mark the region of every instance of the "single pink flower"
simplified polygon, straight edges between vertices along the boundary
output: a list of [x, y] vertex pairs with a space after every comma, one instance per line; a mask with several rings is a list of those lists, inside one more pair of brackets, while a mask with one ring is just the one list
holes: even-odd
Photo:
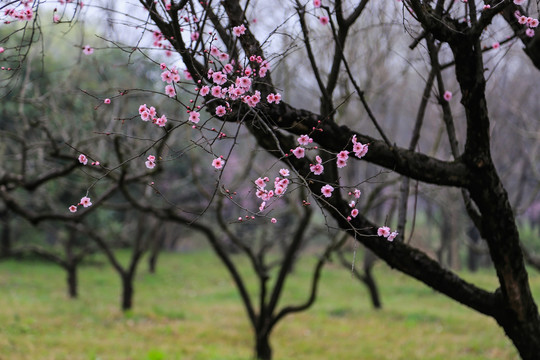
[[72, 205], [69, 207], [69, 211], [73, 213], [77, 211], [77, 207], [78, 206]]
[[2, 47], [0, 47], [0, 54], [4, 52], [6, 50]]
[[310, 166], [310, 171], [311, 171], [316, 175], [320, 175], [322, 174], [324, 170], [324, 166], [322, 164], [318, 163]]
[[159, 118], [157, 118], [155, 123], [160, 127], [164, 127], [166, 125], [167, 121], [167, 119], [165, 115], [163, 115]]
[[104, 100], [104, 104], [110, 104], [111, 102], [112, 101], [108, 98], [107, 98], [105, 99]]
[[220, 105], [216, 107], [216, 115], [219, 117], [221, 117], [226, 114], [226, 108], [224, 106]]
[[322, 25], [327, 25], [329, 22], [329, 18], [326, 16], [321, 16], [320, 15], [319, 20]]
[[382, 226], [384, 227], [379, 227], [377, 232], [378, 236], [388, 237], [390, 234], [390, 228], [386, 226]]
[[154, 161], [148, 160], [146, 161], [145, 162], [145, 166], [149, 169], [153, 169], [156, 165], [156, 163]]
[[204, 86], [202, 87], [201, 87], [200, 91], [200, 95], [202, 96], [206, 96], [210, 91], [210, 90], [209, 86]]
[[200, 121], [200, 113], [195, 111], [191, 111], [189, 117], [189, 121], [190, 121], [196, 124]]
[[83, 48], [83, 52], [85, 55], [89, 55], [93, 54], [94, 50], [93, 48], [88, 45], [85, 45]]
[[500, 48], [500, 43], [498, 42], [496, 42], [492, 44], [492, 48], [495, 49], [495, 50]]
[[354, 218], [359, 214], [359, 210], [355, 208], [355, 210], [354, 208], [351, 212], [351, 216]]
[[171, 97], [171, 98], [176, 96], [176, 92], [174, 86], [172, 85], [168, 85], [165, 87], [165, 91], [168, 96]]
[[444, 92], [443, 96], [444, 100], [448, 101], [447, 102], [451, 100], [453, 95], [452, 94], [451, 92], [447, 90], [447, 91]]
[[388, 235], [387, 240], [389, 241], [393, 241], [398, 234], [398, 232], [394, 231], [389, 234], [391, 235]]
[[295, 157], [299, 159], [304, 157], [305, 156], [305, 152], [304, 148], [300, 147], [295, 148], [292, 152], [295, 156]]
[[80, 154], [78, 158], [79, 162], [84, 165], [87, 165], [88, 161], [87, 157], [83, 154]]
[[284, 177], [286, 177], [290, 175], [290, 173], [288, 169], [283, 168], [279, 170], [280, 175]]
[[316, 9], [317, 8], [321, 7], [321, 0], [313, 0], [313, 5]]
[[92, 204], [92, 203], [90, 198], [85, 196], [86, 197], [81, 198], [80, 203], [81, 206], [82, 204], [85, 208], [93, 205]]
[[212, 166], [216, 169], [220, 169], [224, 167], [225, 162], [222, 158], [221, 156], [212, 161]]
[[347, 160], [345, 160], [338, 158], [337, 161], [337, 166], [338, 168], [342, 168], [347, 166]]
[[535, 32], [532, 28], [528, 28], [527, 30], [526, 28], [525, 34], [529, 37], [533, 37], [535, 36]]
[[275, 224], [276, 222], [277, 224], [277, 219], [275, 218], [271, 218], [271, 223]]
[[324, 196], [328, 198], [331, 197], [332, 193], [334, 190], [334, 189], [331, 185], [327, 184], [328, 185], [324, 185], [321, 189], [321, 192]]

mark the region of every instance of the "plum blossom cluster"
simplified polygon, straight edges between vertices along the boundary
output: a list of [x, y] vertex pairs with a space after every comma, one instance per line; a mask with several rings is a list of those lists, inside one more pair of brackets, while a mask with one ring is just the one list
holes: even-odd
[[171, 56], [172, 54], [172, 50], [171, 52], [172, 47], [169, 42], [166, 38], [162, 33], [158, 31], [154, 31], [152, 35], [153, 35], [153, 46], [159, 48], [160, 48], [165, 50], [165, 55], [167, 56]]
[[[534, 29], [538, 27], [540, 23], [538, 19], [521, 15], [520, 11], [516, 11], [514, 14], [517, 19], [519, 24], [528, 26], [525, 32], [528, 37], [534, 37], [535, 33]], [[521, 0], [514, 0], [514, 3], [521, 5], [522, 1], [518, 4], [517, 2]]]
[[145, 104], [143, 104], [139, 106], [139, 113], [143, 121], [150, 121], [160, 127], [164, 127], [167, 123], [167, 119], [165, 115], [163, 113], [162, 116], [158, 118], [156, 109], [153, 106], [149, 107]]
[[[257, 90], [251, 93], [253, 81], [257, 76], [261, 78], [265, 77], [270, 67], [269, 63], [261, 57], [253, 55], [249, 58], [250, 64], [244, 68], [237, 66], [234, 62], [225, 64], [219, 69], [208, 69], [207, 78], [211, 81], [211, 85], [205, 85], [196, 89], [202, 97], [209, 95], [227, 101], [232, 100], [239, 100], [251, 107], [256, 107], [261, 101], [261, 93]], [[226, 62], [229, 58], [228, 54], [221, 52], [216, 46], [211, 46], [209, 53], [214, 58], [222, 62]], [[282, 96], [278, 93], [272, 93], [267, 96], [268, 103], [274, 103], [279, 104]], [[225, 102], [225, 106], [221, 105], [216, 108], [216, 115], [222, 117], [230, 107], [229, 102]], [[238, 69], [235, 73], [234, 69], [236, 65]]]
[[356, 136], [355, 134], [352, 138], [353, 148], [353, 153], [354, 151], [356, 157], [358, 158], [362, 158], [363, 157], [367, 154], [368, 150], [368, 145], [370, 144], [363, 144], [357, 141]]
[[379, 227], [377, 232], [378, 236], [381, 236], [385, 238], [389, 241], [393, 241], [398, 234], [396, 231], [391, 231], [391, 229], [387, 226], [382, 226], [384, 227]]
[[32, 7], [33, 0], [21, 0], [18, 4], [22, 5], [22, 9], [17, 9], [17, 7], [8, 7], [4, 9], [4, 17], [6, 18], [4, 21], [5, 24], [9, 24], [13, 21], [25, 21], [32, 20], [34, 15]]
[[292, 149], [290, 150], [295, 157], [299, 159], [304, 157], [305, 155], [305, 148], [303, 147], [307, 146], [313, 142], [313, 139], [307, 135], [301, 135], [297, 140], [300, 146], [296, 147], [298, 148]]
[[355, 200], [351, 200], [349, 203], [349, 207], [352, 208], [350, 215], [350, 216], [347, 217], [348, 222], [349, 221], [353, 218], [354, 218], [359, 215], [359, 211], [356, 207], [357, 199], [359, 199], [361, 195], [361, 191], [355, 188], [353, 192], [349, 192], [348, 196], [354, 196]]
[[256, 197], [262, 200], [258, 210], [261, 212], [267, 207], [267, 203], [274, 198], [278, 198], [283, 196], [287, 190], [290, 181], [287, 177], [291, 174], [288, 169], [282, 168], [279, 172], [280, 176], [276, 177], [274, 180], [274, 189], [266, 189], [267, 184], [271, 180], [267, 177], [261, 177], [257, 178], [254, 182], [256, 186]]
[[[88, 159], [86, 155], [82, 154], [81, 153], [78, 157], [78, 160], [81, 164], [86, 165], [88, 164]], [[99, 166], [100, 165], [99, 161], [94, 161], [96, 162], [92, 162], [91, 165]]]
[[145, 160], [145, 166], [149, 169], [153, 169], [156, 165], [156, 157], [154, 155], [150, 155], [147, 158], [146, 162]]
[[161, 74], [161, 79], [169, 85], [165, 85], [165, 93], [170, 97], [176, 97], [176, 91], [173, 83], [179, 83], [181, 79], [179, 74], [179, 70], [174, 66], [168, 69], [165, 63], [161, 63], [160, 66], [161, 70], [165, 70]]
[[85, 208], [89, 207], [93, 205], [90, 198], [86, 196], [84, 196], [77, 205], [72, 205], [69, 207], [69, 211], [73, 213], [77, 211], [78, 207], [82, 205]]

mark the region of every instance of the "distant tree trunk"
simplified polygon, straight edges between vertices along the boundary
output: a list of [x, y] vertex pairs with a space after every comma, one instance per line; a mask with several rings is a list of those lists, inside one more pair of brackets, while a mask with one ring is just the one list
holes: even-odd
[[10, 257], [11, 253], [11, 231], [7, 211], [5, 211], [0, 213], [0, 219], [2, 223], [2, 234], [0, 238], [0, 258]]
[[269, 340], [269, 334], [265, 332], [261, 334], [257, 334], [256, 341], [256, 346], [255, 353], [256, 351], [257, 360], [271, 360], [272, 358], [272, 351], [271, 346]]
[[67, 273], [68, 294], [70, 298], [75, 299], [78, 297], [78, 287], [77, 268], [77, 264], [71, 264], [67, 266], [66, 265], [65, 269]]
[[162, 246], [163, 246], [163, 236], [158, 239], [153, 241], [148, 260], [148, 267], [149, 271], [151, 274], [155, 274], [158, 258], [160, 254]]
[[480, 237], [477, 229], [472, 225], [467, 232], [467, 235], [472, 243], [472, 246], [468, 247], [467, 263], [469, 271], [474, 272], [478, 269], [479, 256], [478, 252], [475, 247], [479, 245], [479, 239]]
[[124, 312], [131, 309], [133, 305], [134, 288], [133, 285], [133, 274], [122, 274], [121, 278], [122, 280], [122, 288], [121, 307]]
[[375, 279], [372, 274], [373, 265], [374, 265], [377, 259], [373, 252], [366, 248], [364, 258], [364, 282], [368, 289], [373, 307], [376, 309], [382, 309], [382, 303], [379, 294], [377, 285]]

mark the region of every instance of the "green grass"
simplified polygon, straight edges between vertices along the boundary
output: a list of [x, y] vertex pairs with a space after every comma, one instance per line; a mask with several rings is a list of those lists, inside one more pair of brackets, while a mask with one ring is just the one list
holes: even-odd
[[[199, 359], [209, 360], [252, 359], [252, 333], [235, 288], [223, 267], [210, 251], [200, 251], [187, 254], [162, 254], [156, 275], [149, 275], [143, 262], [136, 283], [134, 310], [124, 315], [119, 309], [119, 279], [110, 267], [82, 267], [80, 271], [80, 299], [71, 301], [67, 298], [63, 271], [54, 265], [40, 262], [23, 262], [9, 261], [0, 263], [0, 360], [17, 359], [121, 360]], [[307, 312], [285, 318], [276, 328], [271, 339], [276, 360], [327, 359], [518, 359], [516, 351], [494, 321], [450, 300], [419, 283], [379, 263], [374, 271], [380, 286], [384, 310], [376, 312], [371, 309], [365, 289], [345, 270], [331, 263], [325, 268], [317, 303]], [[281, 303], [299, 303], [305, 296], [313, 258], [309, 257], [299, 265], [294, 277], [287, 284], [287, 293]], [[487, 271], [476, 274], [463, 274], [471, 281], [493, 289], [497, 281]], [[536, 298], [540, 298], [540, 280], [533, 271], [531, 278]], [[240, 261], [242, 273], [248, 274], [247, 262]], [[252, 282], [249, 289], [257, 289]]]

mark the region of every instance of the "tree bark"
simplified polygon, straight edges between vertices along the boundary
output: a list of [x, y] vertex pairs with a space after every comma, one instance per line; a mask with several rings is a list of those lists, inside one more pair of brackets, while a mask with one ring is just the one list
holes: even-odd
[[[375, 279], [372, 274], [372, 272], [374, 261], [368, 261], [370, 262], [365, 261], [364, 266], [364, 282], [367, 287], [370, 294], [370, 298], [373, 306], [376, 309], [382, 309], [382, 304], [379, 293], [377, 285]], [[367, 249], [365, 251], [370, 253], [373, 258], [375, 256]]]
[[129, 274], [124, 274], [121, 276], [122, 282], [122, 290], [121, 305], [122, 311], [127, 311], [131, 309], [133, 305], [134, 288], [133, 285], [133, 276]]
[[269, 334], [267, 333], [256, 334], [256, 345], [255, 350], [256, 356], [258, 360], [271, 360], [272, 358], [272, 351], [271, 346], [269, 340]]
[[68, 296], [73, 299], [76, 299], [78, 296], [78, 284], [77, 269], [77, 265], [75, 264], [71, 264], [73, 265], [66, 266], [65, 269], [67, 274], [67, 278]]

